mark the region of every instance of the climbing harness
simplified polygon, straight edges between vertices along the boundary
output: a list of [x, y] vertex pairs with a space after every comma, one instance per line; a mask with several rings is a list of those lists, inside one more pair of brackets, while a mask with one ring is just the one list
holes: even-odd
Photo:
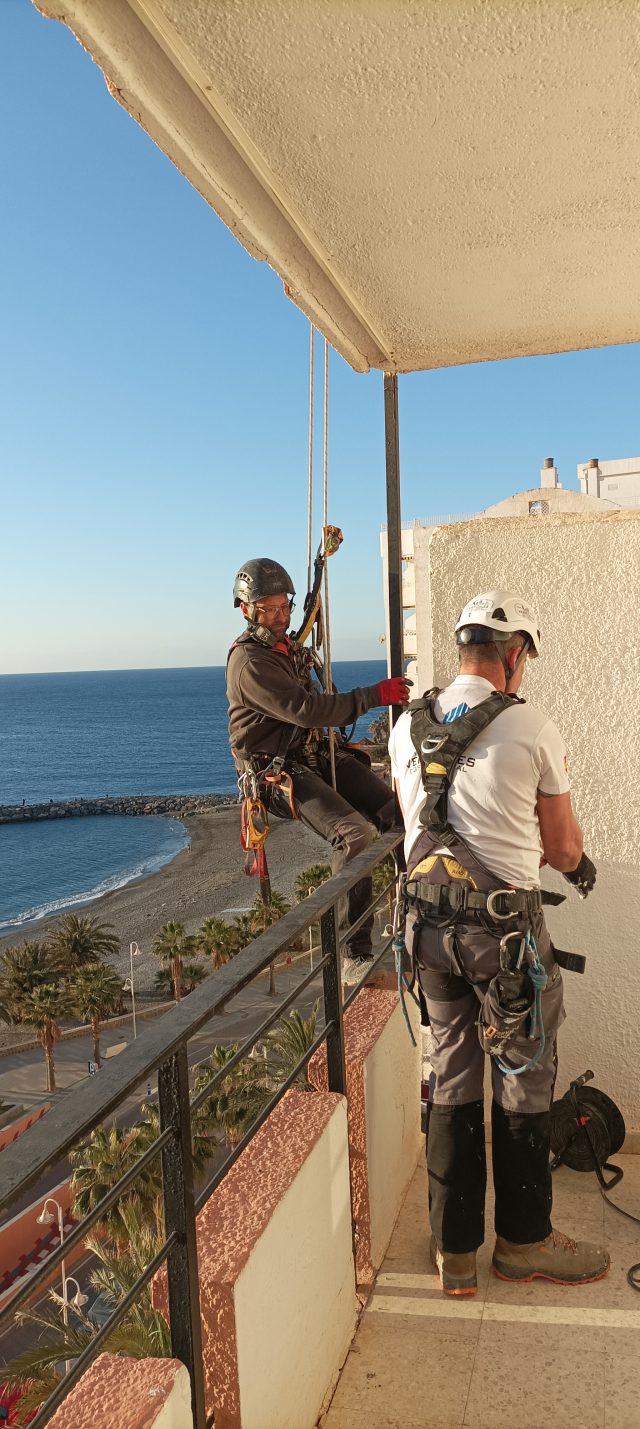
[[438, 720], [435, 713], [435, 702], [440, 692], [438, 688], [432, 688], [419, 700], [413, 701], [407, 706], [411, 717], [411, 738], [419, 758], [423, 786], [426, 798], [420, 813], [420, 821], [422, 826], [444, 843], [458, 837], [448, 821], [448, 794], [455, 767], [471, 743], [499, 714], [523, 701], [517, 695], [509, 695], [496, 690], [485, 700], [446, 725]]
[[[483, 1050], [493, 1057], [500, 1071], [506, 1075], [520, 1076], [539, 1061], [545, 1049], [545, 1034], [542, 1007], [542, 993], [547, 983], [547, 974], [540, 959], [533, 934], [530, 928], [524, 935], [519, 931], [506, 933], [500, 943], [500, 970], [491, 981], [483, 1000], [478, 1021], [479, 1038]], [[504, 1062], [504, 1055], [516, 1034], [522, 1030], [529, 1018], [528, 1039], [539, 1041], [536, 1051], [523, 1065], [514, 1068]], [[515, 966], [512, 965], [509, 943], [518, 940], [519, 946]]]

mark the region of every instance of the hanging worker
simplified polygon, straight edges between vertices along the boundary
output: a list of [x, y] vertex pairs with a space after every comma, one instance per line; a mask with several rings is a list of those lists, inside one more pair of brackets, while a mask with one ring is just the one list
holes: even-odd
[[[408, 931], [432, 1030], [432, 1095], [427, 1148], [431, 1250], [445, 1294], [473, 1294], [476, 1289], [476, 1251], [483, 1244], [486, 1176], [483, 1086], [485, 1053], [496, 1039], [501, 1053], [490, 1057], [493, 1095], [491, 1114], [496, 1241], [492, 1260], [496, 1275], [515, 1282], [540, 1278], [563, 1284], [590, 1283], [606, 1274], [610, 1260], [604, 1248], [569, 1238], [551, 1227], [550, 1108], [554, 1080], [556, 1032], [564, 1019], [562, 981], [543, 915], [539, 872], [542, 861], [559, 870], [584, 898], [595, 884], [596, 868], [584, 852], [582, 831], [573, 814], [563, 739], [552, 720], [517, 697], [528, 660], [540, 652], [539, 621], [527, 602], [511, 592], [495, 591], [478, 595], [465, 606], [455, 628], [461, 671], [445, 689], [432, 691], [401, 715], [390, 737], [391, 765], [406, 828]], [[537, 993], [526, 969], [535, 963]], [[511, 1002], [513, 989], [530, 992]]]
[[[248, 626], [231, 647], [227, 668], [230, 744], [240, 777], [248, 768], [261, 777], [260, 790], [269, 811], [283, 818], [297, 818], [331, 845], [331, 867], [334, 874], [372, 842], [375, 827], [381, 832], [391, 827], [395, 819], [395, 799], [387, 783], [370, 770], [368, 758], [339, 744], [335, 751], [335, 790], [332, 786], [327, 728], [349, 725], [372, 708], [408, 702], [410, 681], [396, 677], [343, 693], [323, 693], [311, 677], [309, 651], [287, 636], [295, 592], [289, 573], [271, 558], [248, 560], [237, 574], [234, 583], [234, 606], [240, 608]], [[369, 917], [348, 943], [341, 974], [345, 983], [355, 983], [365, 975], [372, 957], [371, 938], [373, 919]], [[372, 899], [371, 878], [360, 880], [348, 895], [348, 923], [354, 925]]]

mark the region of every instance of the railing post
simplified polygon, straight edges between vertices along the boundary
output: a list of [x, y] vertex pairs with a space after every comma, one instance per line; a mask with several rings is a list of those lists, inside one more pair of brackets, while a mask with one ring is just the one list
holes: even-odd
[[325, 1022], [334, 1024], [327, 1037], [327, 1056], [328, 1090], [346, 1095], [346, 1078], [340, 968], [340, 958], [337, 904], [335, 904], [320, 919], [321, 950], [323, 958], [330, 954], [330, 960], [323, 966], [323, 981]]
[[163, 1195], [166, 1237], [177, 1232], [178, 1241], [169, 1252], [167, 1261], [169, 1311], [172, 1352], [186, 1367], [190, 1374], [194, 1429], [205, 1429], [206, 1420], [195, 1216], [187, 1049], [184, 1043], [175, 1054], [160, 1066], [158, 1077], [158, 1092], [161, 1129], [172, 1128], [174, 1135], [162, 1152]]

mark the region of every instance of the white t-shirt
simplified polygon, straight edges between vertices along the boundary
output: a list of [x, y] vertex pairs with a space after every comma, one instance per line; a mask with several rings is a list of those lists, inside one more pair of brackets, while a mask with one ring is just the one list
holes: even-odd
[[[515, 705], [499, 714], [473, 741], [455, 768], [450, 788], [448, 807], [449, 822], [488, 869], [511, 886], [527, 888], [538, 887], [541, 846], [536, 807], [537, 792], [555, 796], [569, 791], [564, 743], [557, 728], [544, 713], [526, 704]], [[411, 715], [406, 711], [397, 721], [389, 741], [392, 771], [405, 815], [405, 851], [407, 860], [422, 828], [418, 817], [425, 800], [418, 756], [410, 736]], [[481, 676], [464, 674], [459, 676], [439, 694], [435, 707], [436, 716], [446, 724], [483, 701], [493, 692], [494, 686]]]

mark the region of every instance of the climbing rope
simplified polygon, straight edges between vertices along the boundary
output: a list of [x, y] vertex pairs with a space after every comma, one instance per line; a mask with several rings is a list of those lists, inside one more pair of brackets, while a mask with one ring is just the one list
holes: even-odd
[[313, 448], [314, 426], [314, 368], [315, 334], [314, 326], [310, 322], [309, 382], [309, 435], [308, 458], [308, 501], [307, 562], [307, 589], [311, 590], [313, 565], [312, 546], [313, 506]]
[[419, 1000], [413, 991], [413, 979], [409, 982], [405, 969], [405, 956], [407, 952], [404, 930], [406, 919], [406, 874], [401, 874], [397, 883], [395, 906], [394, 904], [392, 945], [397, 981], [397, 987], [404, 1019], [412, 1045], [416, 1048], [417, 1044], [413, 1031], [408, 1013], [406, 1002], [407, 992], [419, 1006]]
[[[325, 337], [324, 344], [324, 410], [323, 433], [323, 526], [325, 533], [328, 528], [328, 410], [329, 388], [329, 344]], [[329, 691], [333, 689], [332, 680], [329, 603], [328, 562], [324, 563], [324, 606], [322, 628], [323, 650], [325, 673], [325, 688]], [[328, 730], [332, 787], [336, 790], [335, 741], [335, 733], [330, 725]]]

